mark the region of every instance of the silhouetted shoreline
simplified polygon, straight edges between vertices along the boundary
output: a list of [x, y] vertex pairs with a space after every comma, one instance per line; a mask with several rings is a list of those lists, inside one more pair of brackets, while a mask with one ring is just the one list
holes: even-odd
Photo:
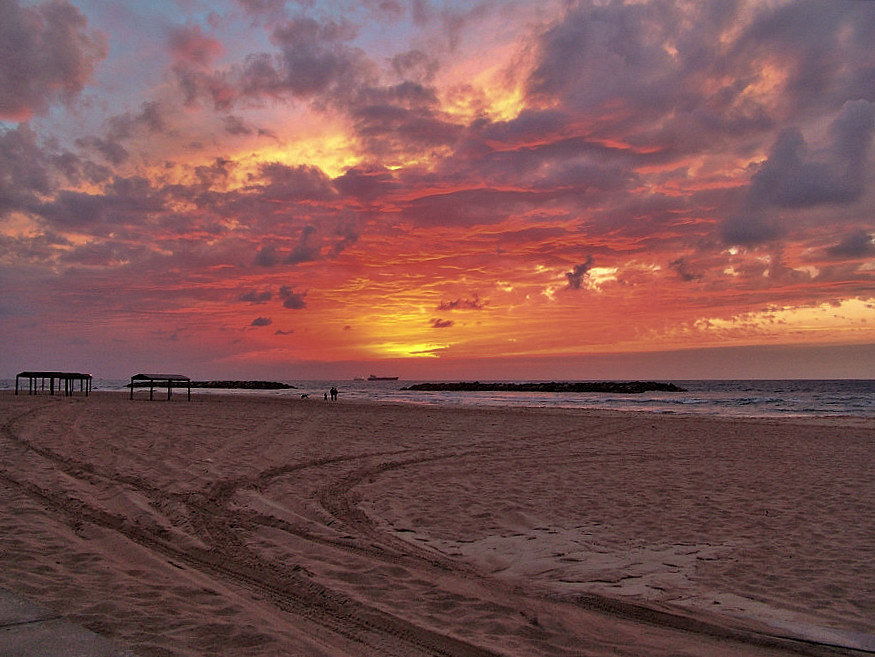
[[[297, 389], [296, 386], [279, 382], [256, 380], [218, 380], [214, 381], [190, 381], [190, 388], [217, 389], [237, 389], [260, 390]], [[149, 381], [138, 381], [134, 383], [136, 388], [149, 387]], [[175, 388], [184, 388], [188, 386], [187, 382], [173, 386]], [[129, 382], [125, 387], [131, 387]]]
[[296, 389], [296, 386], [279, 382], [256, 380], [245, 381], [239, 380], [226, 380], [222, 381], [192, 381], [191, 386], [195, 388], [228, 389], [245, 389], [262, 390], [285, 389]]
[[686, 390], [673, 384], [647, 381], [613, 381], [591, 382], [543, 382], [521, 383], [482, 383], [478, 381], [472, 382], [456, 382], [424, 383], [416, 384], [403, 388], [403, 390], [426, 391], [468, 391], [535, 392], [606, 393], [637, 394], [650, 391], [679, 392], [686, 392]]

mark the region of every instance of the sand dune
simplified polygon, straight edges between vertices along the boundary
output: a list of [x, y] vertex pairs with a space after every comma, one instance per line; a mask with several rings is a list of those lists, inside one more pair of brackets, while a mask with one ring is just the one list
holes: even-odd
[[475, 656], [864, 654], [875, 649], [875, 525], [872, 456], [875, 439], [871, 420], [756, 421], [535, 409], [467, 409], [208, 396], [150, 403], [104, 392], [85, 398], [20, 397], [0, 393], [0, 583], [145, 656], [248, 655], [430, 655]]

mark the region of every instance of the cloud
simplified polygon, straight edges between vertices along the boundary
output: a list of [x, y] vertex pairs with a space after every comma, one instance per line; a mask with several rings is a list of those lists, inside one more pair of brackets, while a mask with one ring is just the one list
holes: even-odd
[[106, 241], [104, 242], [88, 242], [61, 252], [59, 259], [61, 262], [93, 267], [104, 267], [117, 266], [129, 262], [134, 255], [142, 253], [146, 249], [140, 245], [133, 246], [115, 241]]
[[472, 299], [458, 299], [451, 301], [441, 301], [441, 302], [436, 309], [440, 311], [467, 310], [483, 310], [488, 303], [488, 301], [481, 300], [478, 294], [474, 294]]
[[[323, 241], [316, 226], [307, 223], [301, 229], [296, 242], [287, 251], [274, 245], [266, 245], [261, 247], [256, 254], [254, 264], [264, 267], [271, 267], [282, 264], [295, 265], [322, 260]], [[340, 224], [334, 234], [335, 240], [326, 251], [327, 254], [336, 255], [355, 242], [358, 238], [358, 233], [350, 226]]]
[[859, 199], [862, 193], [867, 154], [875, 126], [875, 105], [866, 101], [853, 101], [845, 104], [831, 126], [832, 143], [820, 156], [809, 154], [809, 150], [801, 131], [792, 127], [782, 131], [774, 145], [768, 159], [752, 177], [748, 202], [755, 207], [774, 206], [785, 208], [807, 207], [833, 203], [848, 203]]
[[241, 301], [253, 304], [260, 304], [269, 301], [272, 297], [270, 290], [259, 292], [255, 290], [250, 291], [242, 294], [237, 298]]
[[290, 254], [285, 260], [286, 263], [296, 265], [305, 262], [314, 261], [320, 259], [320, 246], [313, 241], [313, 236], [316, 231], [315, 227], [311, 225], [306, 225], [302, 230], [298, 243], [293, 248]]
[[0, 171], [4, 172], [0, 177], [0, 212], [23, 209], [37, 203], [37, 195], [48, 195], [53, 189], [53, 170], [50, 159], [37, 142], [36, 133], [26, 125], [22, 124], [11, 130], [0, 131]]
[[304, 98], [336, 94], [340, 99], [359, 86], [359, 81], [367, 78], [372, 65], [363, 52], [346, 44], [356, 36], [356, 29], [349, 22], [327, 20], [322, 23], [304, 15], [276, 26], [271, 35], [271, 41], [278, 52], [250, 54], [242, 64], [227, 71], [201, 75], [189, 68], [178, 71], [178, 78], [190, 101], [204, 93], [211, 97], [216, 107], [228, 107], [238, 98], [277, 98], [285, 96]]
[[341, 223], [334, 232], [334, 236], [338, 239], [331, 245], [330, 254], [336, 256], [357, 242], [360, 237], [360, 233], [356, 226], [351, 223]]
[[787, 100], [798, 108], [831, 106], [849, 99], [865, 98], [872, 101], [875, 78], [871, 45], [872, 34], [875, 29], [875, 14], [867, 2], [834, 3], [830, 2], [789, 2], [770, 6], [763, 3], [748, 26], [733, 43], [730, 56], [757, 59], [768, 56], [783, 64], [786, 77], [781, 91]]
[[822, 114], [851, 99], [875, 100], [875, 58], [869, 45], [875, 22], [869, 3], [788, 2], [784, 3], [748, 3], [713, 0], [691, 3], [652, 0], [648, 2], [572, 3], [561, 19], [545, 27], [536, 43], [534, 64], [525, 86], [530, 103], [587, 117], [592, 133], [612, 139], [620, 135], [625, 143], [649, 151], [675, 156], [685, 152], [718, 152], [742, 146], [741, 138], [762, 139], [785, 117]]
[[799, 128], [785, 128], [778, 136], [766, 160], [755, 172], [748, 187], [743, 210], [725, 220], [721, 226], [721, 234], [725, 242], [732, 244], [752, 245], [775, 239], [786, 231], [768, 211], [772, 208], [793, 210], [828, 205], [849, 205], [859, 200], [863, 194], [868, 151], [875, 132], [875, 104], [862, 100], [846, 102], [830, 126], [831, 143], [813, 154]]
[[462, 134], [462, 127], [443, 116], [435, 90], [415, 82], [405, 81], [397, 85], [385, 87], [362, 87], [356, 95], [349, 100], [346, 110], [353, 120], [353, 127], [372, 155], [379, 156], [408, 153], [453, 144]]
[[156, 189], [147, 178], [135, 176], [129, 178], [119, 177], [113, 178], [99, 194], [67, 190], [59, 191], [53, 200], [40, 205], [35, 211], [50, 223], [57, 226], [74, 227], [92, 226], [104, 223], [122, 226], [144, 222], [148, 218], [166, 210], [166, 199], [161, 189]]
[[759, 212], [750, 212], [745, 214], [737, 214], [723, 221], [720, 227], [720, 235], [724, 243], [731, 245], [753, 246], [774, 240], [786, 234], [786, 229], [778, 221]]
[[329, 200], [337, 195], [331, 181], [319, 167], [308, 165], [290, 166], [275, 162], [269, 162], [259, 166], [259, 178], [262, 185], [248, 187], [249, 191], [257, 193], [260, 199], [289, 201], [310, 200]]
[[528, 211], [549, 200], [547, 195], [525, 190], [509, 190], [485, 188], [476, 188], [436, 194], [429, 194], [412, 200], [404, 205], [404, 217], [420, 225], [467, 226], [496, 224], [506, 220], [510, 216]]
[[445, 320], [438, 318], [432, 318], [430, 321], [430, 325], [434, 328], [439, 329], [444, 328], [448, 328], [453, 326], [455, 322], [452, 320]]
[[685, 257], [681, 257], [671, 261], [668, 265], [670, 269], [674, 270], [683, 281], [690, 282], [702, 279], [704, 275], [694, 270]]
[[584, 263], [574, 265], [571, 272], [566, 272], [565, 275], [568, 282], [568, 289], [572, 289], [576, 290], [580, 289], [585, 278], [593, 265], [593, 258], [590, 254]]
[[292, 330], [285, 330], [277, 329], [274, 334], [282, 336], [291, 335], [296, 331]]
[[193, 65], [205, 69], [223, 53], [224, 48], [218, 39], [203, 34], [199, 25], [187, 25], [189, 26], [171, 28], [168, 39], [170, 52], [177, 64]]
[[264, 267], [271, 267], [279, 263], [279, 258], [276, 252], [276, 248], [272, 246], [264, 246], [257, 251], [254, 261], [254, 264]]
[[268, 326], [272, 324], [272, 319], [268, 317], [263, 317], [259, 316], [251, 322], [250, 326], [257, 327], [261, 327]]
[[433, 79], [439, 68], [439, 62], [422, 51], [422, 50], [415, 49], [395, 55], [391, 60], [391, 65], [394, 72], [403, 79], [421, 83], [425, 83], [429, 82]]
[[279, 295], [282, 300], [283, 298], [283, 306], [288, 309], [292, 309], [296, 310], [305, 308], [306, 304], [305, 300], [306, 292], [299, 293], [295, 293], [291, 287], [284, 286], [279, 289]]
[[348, 168], [344, 173], [333, 180], [334, 185], [342, 194], [366, 201], [371, 201], [385, 195], [400, 187], [397, 179], [389, 169], [381, 166], [375, 166], [367, 167], [358, 166]]
[[826, 249], [828, 255], [835, 258], [847, 258], [854, 259], [875, 256], [875, 242], [872, 235], [864, 229], [860, 228], [849, 233], [838, 243]]
[[228, 115], [224, 119], [225, 132], [232, 135], [251, 135], [254, 131], [245, 121], [238, 116]]
[[113, 139], [108, 139], [92, 136], [87, 136], [76, 140], [76, 145], [82, 148], [92, 150], [103, 156], [110, 164], [118, 166], [128, 160], [129, 154], [123, 145], [117, 140]]
[[21, 6], [17, 0], [0, 0], [0, 41], [2, 52], [0, 59], [0, 119], [18, 121], [26, 120], [35, 114], [42, 114], [56, 101], [69, 102], [79, 94], [92, 75], [99, 61], [106, 57], [107, 49], [104, 36], [94, 31], [88, 31], [86, 18], [72, 5], [64, 0], [56, 0], [31, 7]]
[[236, 0], [246, 10], [254, 13], [269, 12], [275, 12], [283, 9], [287, 0]]

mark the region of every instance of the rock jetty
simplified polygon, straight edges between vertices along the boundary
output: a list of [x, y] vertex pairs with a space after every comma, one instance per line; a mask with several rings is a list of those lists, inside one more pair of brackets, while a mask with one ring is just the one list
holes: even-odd
[[191, 381], [191, 388], [231, 389], [269, 390], [282, 389], [296, 389], [296, 386], [291, 385], [279, 382], [254, 380], [253, 381], [224, 380], [226, 381]]
[[469, 392], [490, 391], [513, 392], [548, 392], [571, 393], [602, 393], [635, 394], [651, 391], [674, 392], [686, 392], [686, 390], [673, 384], [645, 381], [567, 382], [495, 383], [474, 381], [475, 382], [457, 382], [421, 383], [402, 388], [402, 390], [425, 391], [460, 391]]

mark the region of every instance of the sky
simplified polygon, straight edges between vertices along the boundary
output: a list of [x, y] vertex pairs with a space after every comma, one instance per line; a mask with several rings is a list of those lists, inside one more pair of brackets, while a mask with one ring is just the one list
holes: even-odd
[[0, 1], [0, 378], [35, 369], [86, 371], [106, 379], [141, 372], [177, 372], [197, 378], [350, 378], [374, 373], [410, 379], [775, 378], [873, 377], [875, 359], [875, 2], [836, 0], [585, 0], [169, 0], [145, 3], [132, 0]]

